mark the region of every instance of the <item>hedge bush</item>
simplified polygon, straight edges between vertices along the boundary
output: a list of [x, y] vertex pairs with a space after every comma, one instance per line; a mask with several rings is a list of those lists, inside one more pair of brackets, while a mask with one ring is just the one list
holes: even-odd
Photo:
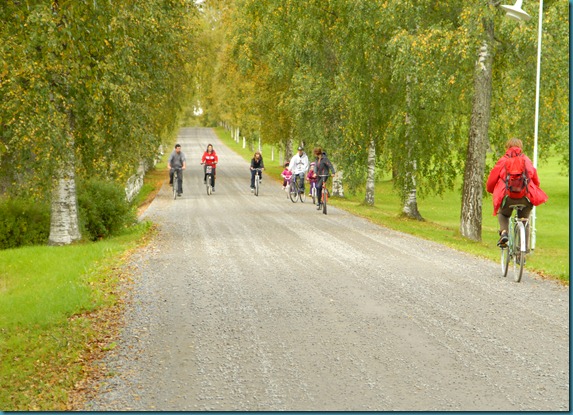
[[29, 199], [6, 199], [0, 201], [0, 249], [16, 248], [20, 246], [46, 244], [48, 241], [50, 226], [50, 207], [47, 203]]
[[124, 188], [116, 183], [93, 179], [88, 181], [78, 184], [78, 202], [80, 218], [80, 223], [82, 230], [83, 237], [94, 241], [118, 233], [126, 226], [136, 222], [136, 216], [135, 211], [126, 199]]

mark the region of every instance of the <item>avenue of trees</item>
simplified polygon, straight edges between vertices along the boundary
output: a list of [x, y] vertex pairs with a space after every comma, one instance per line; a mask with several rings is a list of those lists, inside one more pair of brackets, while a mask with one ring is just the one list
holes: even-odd
[[[50, 244], [67, 244], [79, 239], [76, 181], [98, 178], [124, 184], [142, 162], [154, 159], [160, 144], [171, 141], [187, 108], [201, 108], [204, 125], [222, 124], [245, 137], [277, 146], [289, 155], [300, 142], [308, 148], [322, 144], [340, 172], [346, 191], [365, 190], [365, 204], [373, 205], [377, 176], [390, 173], [407, 217], [422, 219], [423, 209], [418, 210], [418, 197], [440, 193], [455, 186], [461, 190], [460, 232], [466, 237], [480, 241], [483, 188], [489, 152], [499, 156], [508, 137], [522, 137], [529, 155], [533, 145], [538, 1], [525, 0], [523, 7], [534, 17], [527, 23], [506, 19], [499, 0], [464, 1], [460, 0], [63, 0], [5, 0], [0, 7], [0, 193], [6, 197], [27, 196], [51, 203]], [[568, 58], [568, 6], [564, 1], [546, 0], [544, 14], [540, 138], [540, 159], [551, 151], [561, 153], [568, 162]]]
[[193, 94], [196, 34], [197, 6], [191, 0], [132, 0], [120, 1], [98, 0], [35, 0], [19, 1], [5, 0], [0, 8], [0, 190], [7, 197], [28, 196], [51, 204], [50, 244], [67, 244], [81, 238], [78, 222], [76, 180], [98, 178], [125, 184], [128, 177], [135, 173], [141, 161], [153, 160], [161, 143], [171, 138], [178, 125], [177, 121]]
[[[461, 0], [244, 0], [205, 0], [202, 4], [204, 20], [201, 53], [199, 101], [207, 123], [222, 123], [243, 136], [279, 146], [288, 154], [301, 142], [308, 146], [322, 145], [343, 173], [343, 184], [347, 190], [365, 189], [365, 204], [374, 204], [375, 178], [382, 173], [391, 171], [396, 190], [402, 197], [404, 215], [422, 220], [417, 201], [418, 195], [438, 194], [454, 186], [459, 187], [462, 204], [460, 215], [460, 233], [469, 239], [480, 240], [484, 178], [491, 166], [486, 165], [488, 151], [498, 157], [503, 153], [505, 140], [514, 136], [522, 139], [530, 155], [533, 145], [538, 2], [526, 0], [523, 7], [534, 17], [528, 22], [517, 22], [506, 17], [499, 0], [466, 1]], [[544, 14], [540, 139], [540, 159], [552, 150], [564, 155], [564, 161], [568, 162], [568, 6], [565, 2], [545, 1]]]

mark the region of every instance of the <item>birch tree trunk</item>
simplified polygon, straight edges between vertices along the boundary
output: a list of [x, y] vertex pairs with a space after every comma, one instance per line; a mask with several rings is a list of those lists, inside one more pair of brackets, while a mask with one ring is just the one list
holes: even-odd
[[69, 130], [65, 132], [68, 145], [67, 152], [63, 156], [61, 164], [57, 170], [52, 192], [51, 205], [51, 216], [49, 240], [49, 245], [66, 245], [81, 239], [81, 234], [79, 228], [77, 196], [75, 178], [75, 164], [73, 130], [74, 130], [72, 113], [68, 113]]
[[369, 206], [374, 206], [375, 178], [376, 156], [376, 145], [374, 140], [371, 136], [369, 143], [368, 151], [367, 168], [366, 191], [365, 196], [364, 203]]
[[291, 159], [293, 155], [293, 141], [292, 137], [291, 137], [287, 139], [285, 145], [285, 162], [290, 162]]
[[406, 173], [406, 177], [403, 197], [404, 203], [402, 210], [402, 213], [409, 218], [415, 219], [420, 221], [424, 220], [419, 211], [417, 205], [417, 191], [416, 178], [415, 178], [417, 166], [415, 159], [410, 163], [411, 167]]
[[485, 38], [479, 52], [475, 68], [474, 93], [472, 108], [472, 112], [464, 176], [461, 212], [460, 229], [461, 235], [472, 240], [481, 241], [483, 185], [487, 147], [489, 142], [488, 135], [492, 89], [492, 74], [494, 34], [493, 19], [484, 19]]
[[344, 171], [336, 169], [336, 174], [333, 178], [333, 183], [332, 188], [333, 196], [342, 197], [344, 197], [343, 182], [343, 172]]
[[[419, 211], [417, 205], [417, 185], [416, 181], [417, 167], [416, 159], [412, 155], [412, 147], [411, 142], [416, 140], [418, 138], [413, 136], [413, 130], [412, 121], [409, 113], [407, 113], [405, 118], [406, 128], [405, 145], [408, 153], [406, 163], [404, 187], [402, 191], [402, 197], [403, 205], [402, 212], [406, 217], [422, 221], [424, 220]], [[411, 107], [410, 80], [410, 76], [407, 77], [406, 101], [409, 111]]]

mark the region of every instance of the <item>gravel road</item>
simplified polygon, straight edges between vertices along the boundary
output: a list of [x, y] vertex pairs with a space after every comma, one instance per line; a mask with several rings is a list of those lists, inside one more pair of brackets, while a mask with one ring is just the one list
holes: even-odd
[[[166, 184], [143, 216], [159, 224], [159, 232], [150, 245], [133, 255], [134, 282], [119, 346], [105, 358], [109, 376], [93, 389], [98, 391], [82, 410], [103, 411], [124, 410], [215, 411], [387, 410], [569, 411], [569, 289], [527, 273], [520, 284], [501, 278], [498, 264], [381, 227], [331, 207], [326, 217], [309, 203], [290, 203], [278, 182], [265, 177], [259, 198], [250, 194], [248, 163], [220, 143], [211, 129], [182, 128], [178, 139], [187, 158], [183, 198], [174, 201]], [[213, 144], [220, 158], [215, 194], [208, 196], [203, 185], [200, 157], [209, 142]]]

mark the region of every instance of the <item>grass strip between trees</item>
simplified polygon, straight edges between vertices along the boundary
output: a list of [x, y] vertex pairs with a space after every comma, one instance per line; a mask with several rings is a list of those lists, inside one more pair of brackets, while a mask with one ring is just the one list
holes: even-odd
[[[332, 205], [386, 227], [440, 243], [455, 249], [498, 262], [500, 255], [499, 249], [496, 245], [498, 238], [497, 231], [498, 227], [497, 218], [492, 215], [493, 210], [491, 195], [486, 193], [483, 201], [482, 242], [475, 242], [462, 237], [459, 231], [459, 226], [461, 203], [461, 183], [457, 189], [448, 191], [442, 196], [430, 196], [418, 200], [419, 209], [425, 221], [412, 220], [402, 216], [400, 198], [393, 189], [391, 180], [377, 180], [375, 194], [375, 206], [368, 206], [363, 203], [364, 192], [339, 198], [332, 197], [329, 201]], [[540, 163], [538, 170], [542, 187], [549, 196], [549, 201], [537, 208], [537, 241], [534, 253], [527, 257], [526, 269], [537, 273], [547, 278], [569, 284], [569, 180], [556, 156]], [[263, 145], [262, 153], [265, 163], [266, 174], [279, 182], [284, 160], [279, 159], [276, 146], [274, 152], [275, 161], [271, 159], [272, 150], [270, 145]], [[252, 158], [254, 150], [243, 147], [242, 140], [238, 143], [233, 140], [229, 131], [219, 126], [215, 131], [224, 143], [248, 161]], [[312, 149], [308, 148], [306, 152], [312, 160]]]

